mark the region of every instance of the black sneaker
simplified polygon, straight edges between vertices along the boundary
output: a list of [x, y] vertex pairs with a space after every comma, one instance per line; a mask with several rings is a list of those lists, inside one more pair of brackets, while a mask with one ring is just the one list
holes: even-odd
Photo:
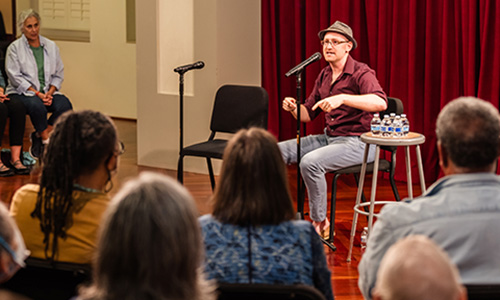
[[37, 158], [38, 158], [42, 155], [43, 149], [43, 145], [41, 137], [37, 136], [36, 132], [32, 132], [30, 135], [31, 146], [29, 150], [30, 153], [32, 157]]

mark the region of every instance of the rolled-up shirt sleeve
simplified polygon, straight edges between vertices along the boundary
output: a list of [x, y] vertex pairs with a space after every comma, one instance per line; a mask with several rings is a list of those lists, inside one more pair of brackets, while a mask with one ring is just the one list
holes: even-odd
[[356, 78], [359, 89], [359, 95], [370, 94], [374, 94], [380, 97], [387, 103], [387, 97], [385, 93], [380, 85], [375, 73], [371, 68], [359, 73], [361, 74]]
[[18, 94], [22, 94], [27, 91], [32, 84], [27, 80], [26, 80], [25, 76], [22, 71], [21, 67], [23, 62], [20, 60], [23, 59], [19, 57], [19, 50], [16, 44], [11, 44], [7, 50], [5, 66], [7, 75], [9, 80], [9, 85], [13, 87]]
[[59, 90], [61, 89], [62, 83], [64, 79], [64, 66], [62, 60], [60, 56], [59, 49], [56, 45], [53, 50], [54, 50], [53, 58], [55, 65], [55, 70], [49, 75], [50, 77], [45, 76], [47, 77], [45, 78], [50, 78], [48, 82], [48, 85], [52, 85], [56, 87], [58, 91]]

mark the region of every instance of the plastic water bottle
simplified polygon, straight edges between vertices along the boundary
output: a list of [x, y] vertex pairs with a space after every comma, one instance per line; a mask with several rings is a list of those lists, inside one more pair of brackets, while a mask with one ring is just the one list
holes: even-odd
[[361, 235], [360, 242], [361, 240], [361, 249], [363, 253], [365, 249], [366, 249], [368, 236], [368, 227], [364, 227], [362, 232]]
[[381, 131], [381, 121], [378, 113], [375, 113], [373, 118], [371, 122], [371, 131], [374, 137], [375, 136], [379, 136]]
[[393, 133], [393, 137], [398, 138], [403, 137], [403, 130], [401, 121], [401, 117], [399, 115], [395, 117], [393, 124], [393, 129], [394, 127]]
[[390, 116], [391, 122], [394, 122], [396, 115], [396, 113], [390, 113]]
[[401, 118], [402, 130], [403, 136], [407, 136], [409, 132], [409, 125], [410, 125], [408, 120], [406, 116], [406, 114], [401, 114]]
[[389, 117], [389, 115], [384, 115], [384, 117], [382, 121], [381, 122], [381, 133], [383, 137], [388, 137], [392, 136], [392, 132], [393, 130], [391, 121]]

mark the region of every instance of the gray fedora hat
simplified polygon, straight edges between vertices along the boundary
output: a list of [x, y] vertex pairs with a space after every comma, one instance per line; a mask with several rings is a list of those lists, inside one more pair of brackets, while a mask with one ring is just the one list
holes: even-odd
[[353, 48], [351, 49], [355, 49], [357, 47], [357, 43], [353, 36], [352, 29], [346, 24], [340, 21], [336, 21], [336, 22], [326, 29], [322, 30], [318, 33], [319, 39], [323, 40], [326, 33], [329, 32], [335, 32], [344, 35], [347, 39], [353, 43]]

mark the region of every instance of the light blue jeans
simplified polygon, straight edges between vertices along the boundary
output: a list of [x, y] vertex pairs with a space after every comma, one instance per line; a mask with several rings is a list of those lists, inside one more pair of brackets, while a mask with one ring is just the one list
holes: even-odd
[[[343, 136], [331, 137], [325, 134], [320, 134], [316, 135], [311, 135], [301, 138], [301, 156], [300, 167], [301, 173], [308, 191], [310, 214], [311, 219], [315, 221], [320, 222], [326, 218], [327, 208], [327, 185], [325, 174], [332, 171], [362, 163], [365, 148], [366, 144], [360, 140], [359, 136]], [[280, 149], [285, 163], [290, 164], [297, 162], [297, 143], [296, 138], [278, 143]], [[373, 162], [375, 153], [375, 146], [371, 146], [369, 151], [368, 162]]]

